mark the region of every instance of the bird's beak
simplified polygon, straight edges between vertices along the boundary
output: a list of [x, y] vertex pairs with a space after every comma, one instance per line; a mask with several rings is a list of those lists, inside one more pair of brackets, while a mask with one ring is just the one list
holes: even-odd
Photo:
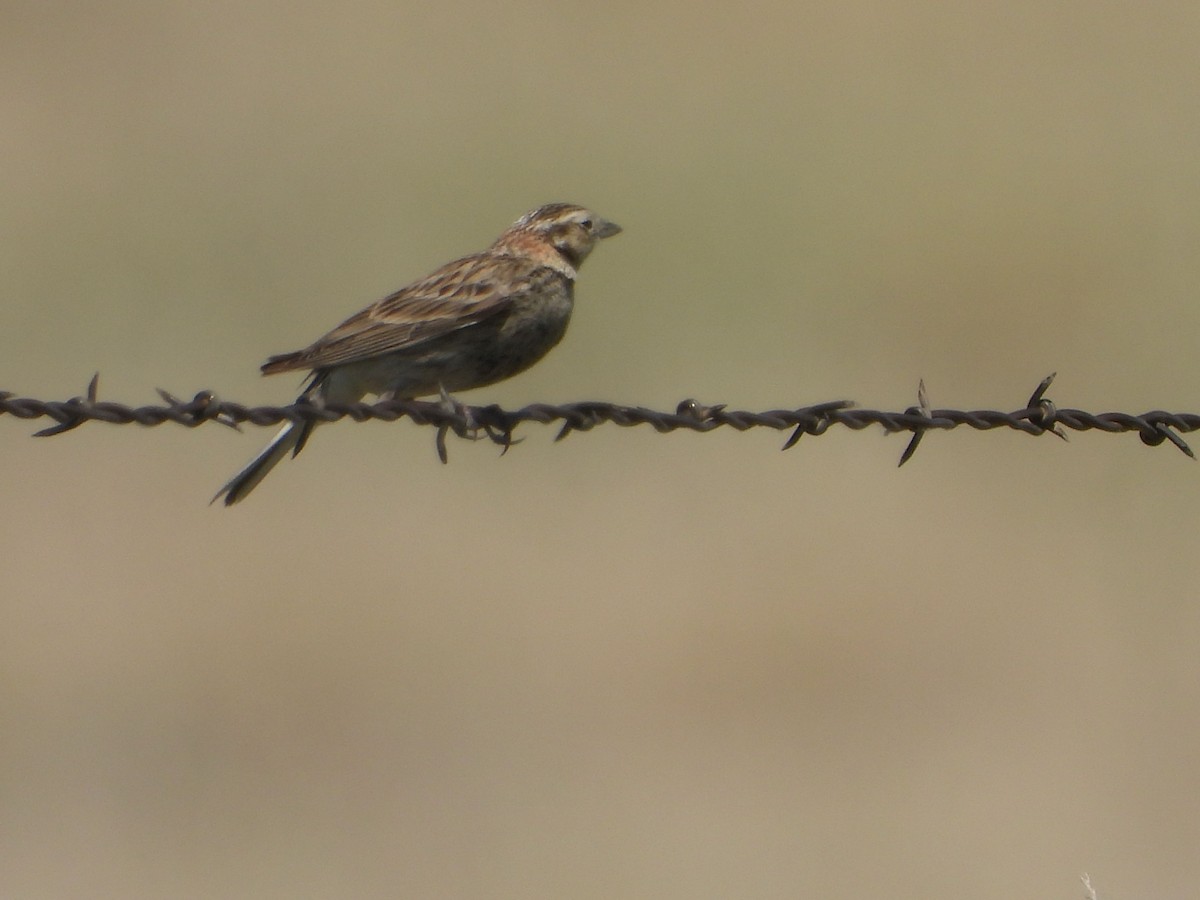
[[598, 219], [595, 224], [594, 233], [598, 239], [601, 239], [616, 235], [622, 231], [621, 227], [615, 223], [608, 221]]

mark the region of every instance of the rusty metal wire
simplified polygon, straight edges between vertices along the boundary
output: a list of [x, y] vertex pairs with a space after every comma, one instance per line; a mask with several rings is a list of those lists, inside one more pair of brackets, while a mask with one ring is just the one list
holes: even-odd
[[923, 382], [918, 387], [918, 405], [897, 413], [859, 408], [849, 401], [833, 401], [795, 409], [752, 412], [684, 400], [672, 413], [591, 401], [555, 405], [534, 404], [512, 411], [495, 406], [470, 407], [447, 401], [390, 400], [373, 403], [319, 405], [302, 401], [286, 406], [250, 406], [221, 400], [209, 390], [198, 393], [188, 401], [159, 390], [165, 405], [134, 407], [98, 399], [98, 376], [93, 378], [85, 395], [65, 401], [42, 401], [0, 391], [0, 412], [21, 419], [51, 418], [56, 424], [37, 432], [35, 436], [58, 435], [90, 421], [151, 426], [170, 422], [193, 428], [213, 421], [236, 429], [243, 423], [271, 425], [286, 421], [395, 420], [402, 418], [437, 428], [437, 452], [444, 463], [447, 458], [445, 439], [449, 431], [468, 438], [483, 435], [506, 449], [521, 440], [513, 435], [519, 424], [563, 422], [555, 440], [609, 422], [624, 426], [647, 425], [662, 433], [683, 429], [704, 433], [726, 426], [741, 431], [757, 428], [792, 430], [782, 449], [793, 447], [804, 435], [822, 435], [834, 424], [858, 431], [877, 424], [889, 432], [912, 432], [912, 437], [899, 462], [907, 463], [927, 432], [966, 426], [978, 430], [1010, 428], [1032, 435], [1053, 434], [1065, 440], [1067, 431], [1136, 432], [1144, 444], [1154, 447], [1167, 441], [1194, 460], [1194, 454], [1179, 434], [1200, 430], [1200, 414], [1152, 411], [1137, 415], [1116, 412], [1096, 414], [1076, 409], [1060, 409], [1045, 395], [1055, 375], [1043, 379], [1024, 406], [1014, 411], [932, 409]]

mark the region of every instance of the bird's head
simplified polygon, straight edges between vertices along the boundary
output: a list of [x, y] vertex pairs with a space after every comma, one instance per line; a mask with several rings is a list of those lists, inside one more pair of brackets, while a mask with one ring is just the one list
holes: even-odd
[[[495, 243], [493, 248], [512, 252], [529, 253], [531, 242], [551, 251], [562, 261], [555, 267], [562, 269], [571, 277], [600, 240], [618, 234], [622, 229], [616, 224], [604, 219], [586, 208], [569, 203], [555, 203], [542, 206], [524, 215], [505, 231]], [[552, 257], [546, 263], [555, 265]]]

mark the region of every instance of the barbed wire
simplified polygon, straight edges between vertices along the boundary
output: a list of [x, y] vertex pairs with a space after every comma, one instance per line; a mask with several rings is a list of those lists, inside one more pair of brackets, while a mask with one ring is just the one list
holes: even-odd
[[797, 408], [756, 412], [729, 409], [725, 404], [705, 405], [693, 400], [682, 401], [672, 413], [591, 400], [558, 405], [534, 404], [510, 411], [497, 406], [466, 406], [454, 401], [386, 400], [371, 404], [322, 404], [301, 400], [286, 406], [250, 406], [221, 400], [212, 391], [202, 391], [184, 401], [161, 389], [157, 390], [165, 405], [135, 407], [98, 399], [98, 373], [91, 381], [85, 395], [58, 402], [31, 399], [0, 391], [0, 412], [21, 419], [52, 418], [57, 424], [34, 433], [40, 437], [62, 434], [90, 421], [155, 426], [169, 422], [192, 428], [215, 422], [240, 430], [240, 424], [268, 425], [306, 421], [323, 422], [409, 419], [416, 424], [436, 426], [438, 458], [447, 462], [446, 436], [450, 431], [465, 439], [485, 436], [506, 450], [521, 440], [513, 435], [519, 424], [563, 422], [555, 440], [608, 423], [624, 426], [649, 425], [661, 434], [681, 430], [708, 432], [727, 426], [742, 432], [756, 427], [792, 431], [781, 449], [790, 449], [803, 437], [821, 435], [835, 424], [859, 431], [876, 424], [889, 432], [912, 432], [912, 436], [898, 463], [908, 462], [926, 433], [966, 426], [980, 431], [1006, 427], [1035, 436], [1050, 433], [1066, 440], [1066, 431], [1098, 430], [1107, 433], [1136, 432], [1148, 447], [1169, 442], [1190, 457], [1196, 457], [1179, 434], [1200, 430], [1200, 414], [1151, 411], [1137, 415], [1117, 412], [1096, 414], [1076, 409], [1059, 409], [1045, 394], [1056, 375], [1043, 379], [1023, 407], [1014, 411], [931, 409], [923, 380], [918, 386], [918, 404], [901, 412], [861, 409], [849, 401], [833, 401]]

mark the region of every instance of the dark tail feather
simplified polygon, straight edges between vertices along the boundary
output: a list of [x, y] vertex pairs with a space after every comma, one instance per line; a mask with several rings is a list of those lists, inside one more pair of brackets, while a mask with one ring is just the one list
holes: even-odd
[[285, 425], [265, 448], [246, 466], [231, 479], [213, 498], [212, 503], [223, 496], [225, 505], [229, 506], [242, 500], [282, 459], [296, 448], [309, 429], [291, 421]]
[[[223, 496], [225, 505], [229, 506], [238, 502], [251, 492], [283, 458], [290, 453], [294, 456], [304, 447], [316, 424], [315, 419], [286, 423], [267, 446], [214, 496], [210, 504]], [[329, 370], [317, 370], [310, 375], [297, 402], [310, 401], [320, 404], [324, 399], [326, 384], [330, 374]], [[298, 354], [287, 354], [267, 361], [281, 360]]]

